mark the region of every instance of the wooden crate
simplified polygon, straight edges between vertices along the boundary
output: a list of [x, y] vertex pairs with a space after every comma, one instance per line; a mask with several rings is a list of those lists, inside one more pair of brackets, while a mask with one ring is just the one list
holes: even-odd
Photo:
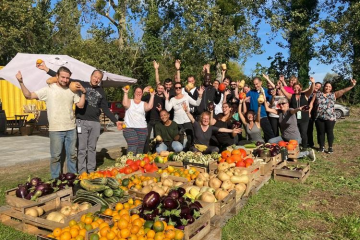
[[[86, 233], [85, 240], [90, 240], [90, 238], [91, 234], [96, 233], [100, 230], [97, 228], [92, 230], [86, 231]], [[43, 234], [40, 234], [36, 236], [37, 238], [37, 240], [56, 240], [55, 238], [47, 237], [47, 236]]]
[[222, 200], [215, 203], [214, 202], [215, 210], [215, 214], [218, 215], [222, 215], [226, 213], [231, 211], [234, 207], [236, 203], [236, 192], [237, 191], [233, 190], [228, 194], [228, 196]]
[[243, 196], [248, 196], [254, 184], [256, 179], [257, 179], [261, 176], [260, 169], [260, 162], [254, 162], [252, 165], [247, 168], [241, 167], [236, 167], [243, 170], [247, 170], [249, 173], [248, 175], [249, 179], [249, 183], [247, 185], [247, 187]]
[[[278, 165], [274, 170], [274, 180], [278, 181], [282, 181], [296, 183], [303, 183], [307, 179], [310, 174], [310, 165], [309, 163], [305, 164], [292, 163], [285, 161], [283, 163]], [[297, 171], [285, 169], [281, 169], [285, 166], [299, 166], [303, 167], [303, 171]]]
[[243, 208], [247, 203], [249, 199], [249, 197], [243, 197], [239, 199], [238, 198], [235, 206], [235, 213], [238, 214]]
[[185, 227], [184, 232], [184, 239], [187, 240], [202, 240], [210, 231], [210, 214], [208, 210], [206, 213], [202, 214], [199, 218], [195, 220], [195, 222]]
[[165, 169], [169, 166], [179, 167], [183, 167], [183, 165], [184, 167], [183, 162], [175, 161], [169, 161], [165, 163], [156, 163], [157, 167], [161, 169]]
[[184, 166], [187, 167], [194, 167], [197, 171], [201, 172], [210, 173], [214, 173], [217, 169], [217, 165], [218, 165], [217, 161], [213, 160], [214, 161], [209, 161], [209, 163], [208, 165], [196, 163], [188, 162], [184, 162]]
[[290, 159], [294, 159], [296, 160], [299, 156], [300, 150], [299, 145], [293, 150], [288, 150], [288, 158]]
[[47, 202], [58, 197], [62, 199], [66, 199], [71, 200], [69, 199], [73, 196], [73, 192], [72, 188], [64, 189], [65, 190], [60, 190], [54, 193], [41, 197], [40, 197], [35, 201], [19, 198], [16, 196], [16, 192], [17, 188], [13, 188], [13, 189], [8, 190], [5, 192], [6, 198], [6, 203], [10, 206], [15, 210], [23, 212], [24, 208], [29, 206], [33, 206], [35, 202], [36, 203], [40, 203]]
[[264, 162], [260, 162], [260, 175], [264, 176], [265, 175], [269, 173], [272, 173], [273, 170], [275, 165], [274, 166], [274, 161], [270, 159], [265, 159], [265, 161]]
[[207, 212], [208, 210], [210, 214], [210, 218], [212, 218], [214, 215], [215, 217], [215, 203], [211, 203], [202, 201], [201, 200], [197, 200], [202, 206], [201, 210], [200, 208], [200, 213], [202, 214]]
[[218, 227], [213, 227], [209, 230], [211, 231], [202, 239], [205, 240], [221, 240], [222, 234], [222, 229]]

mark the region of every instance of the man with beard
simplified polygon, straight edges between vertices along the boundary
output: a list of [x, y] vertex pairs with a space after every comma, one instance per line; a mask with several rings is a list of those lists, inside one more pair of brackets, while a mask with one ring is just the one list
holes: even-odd
[[[96, 169], [96, 147], [101, 128], [100, 119], [101, 109], [108, 118], [119, 128], [121, 123], [108, 108], [108, 104], [105, 93], [103, 88], [99, 86], [103, 77], [103, 72], [99, 70], [94, 70], [91, 75], [90, 82], [80, 80], [70, 79], [70, 81], [80, 83], [86, 90], [86, 99], [84, 109], [76, 108], [75, 112], [76, 116], [76, 120], [78, 140], [78, 173], [87, 172], [94, 172]], [[44, 62], [37, 65], [38, 68], [47, 72], [50, 76], [54, 76], [55, 72], [47, 67]], [[47, 82], [48, 84], [52, 83], [51, 78]]]
[[72, 173], [76, 173], [76, 151], [75, 147], [76, 143], [76, 129], [75, 120], [72, 107], [74, 103], [78, 109], [84, 109], [86, 89], [79, 83], [75, 84], [77, 91], [81, 91], [81, 97], [76, 93], [74, 93], [70, 90], [69, 85], [70, 77], [72, 73], [67, 67], [60, 67], [57, 72], [56, 75], [57, 82], [41, 89], [35, 92], [31, 92], [24, 86], [22, 75], [20, 71], [16, 74], [16, 77], [19, 82], [22, 92], [26, 99], [35, 99], [42, 100], [46, 102], [49, 125], [50, 150], [51, 158], [50, 166], [51, 176], [54, 179], [58, 177], [61, 171], [61, 155], [63, 144], [65, 145], [66, 157], [68, 171]]
[[[250, 106], [248, 110], [253, 110], [251, 111], [257, 112], [258, 106], [258, 100], [260, 93], [263, 93], [265, 98], [265, 103], [266, 101], [270, 102], [271, 98], [271, 95], [269, 95], [268, 90], [262, 88], [262, 80], [258, 77], [253, 78], [254, 87], [256, 88], [251, 90], [245, 95], [250, 98]], [[260, 124], [262, 129], [264, 133], [264, 138], [265, 142], [268, 142], [268, 140], [275, 137], [270, 123], [268, 119], [266, 111], [264, 105], [261, 105], [261, 115]]]
[[[203, 68], [205, 74], [202, 86], [198, 87], [198, 89], [202, 88], [203, 86], [204, 90], [201, 101], [200, 105], [195, 108], [195, 111], [193, 115], [195, 119], [198, 119], [200, 115], [204, 112], [208, 110], [208, 105], [211, 104], [217, 104], [219, 103], [221, 98], [221, 94], [218, 92], [216, 90], [212, 85], [211, 83], [210, 66], [209, 64], [205, 64]], [[195, 93], [197, 94], [197, 90]]]
[[[155, 125], [160, 122], [160, 111], [165, 108], [165, 99], [164, 94], [163, 94], [165, 89], [163, 85], [159, 84], [158, 84], [156, 88], [156, 93], [154, 97], [154, 101], [152, 109], [146, 113], [146, 117], [148, 132], [147, 138], [145, 144], [144, 151], [145, 153], [149, 152], [150, 148], [150, 142], [151, 132], [154, 131], [154, 136], [158, 135], [157, 134], [155, 130]], [[150, 101], [150, 94], [146, 94], [148, 95], [143, 96], [141, 100], [141, 101], [148, 102]]]
[[239, 97], [238, 84], [238, 83], [232, 80], [231, 77], [227, 76], [224, 80], [224, 84], [226, 82], [230, 82], [230, 89], [226, 90], [224, 94], [224, 98], [223, 102], [226, 102], [231, 104], [235, 103], [238, 104], [239, 102], [238, 95]]

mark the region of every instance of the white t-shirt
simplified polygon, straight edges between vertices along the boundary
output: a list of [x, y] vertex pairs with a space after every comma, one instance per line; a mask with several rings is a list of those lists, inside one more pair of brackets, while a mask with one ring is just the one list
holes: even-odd
[[185, 93], [181, 99], [177, 99], [174, 97], [169, 100], [171, 101], [167, 100], [165, 102], [165, 110], [169, 112], [173, 107], [174, 111], [174, 117], [173, 121], [174, 121], [178, 124], [183, 124], [189, 122], [190, 122], [190, 120], [183, 108], [182, 104], [185, 102], [189, 110], [189, 103], [195, 106], [199, 106], [201, 102], [201, 98], [197, 97], [199, 98], [196, 101], [192, 98], [186, 93]]
[[130, 103], [130, 107], [126, 110], [124, 120], [127, 128], [147, 128], [147, 125], [145, 115], [144, 101], [142, 101], [138, 104], [136, 104], [131, 98]]
[[70, 130], [75, 129], [75, 117], [73, 109], [73, 104], [80, 102], [80, 96], [74, 93], [68, 88], [63, 88], [54, 83], [35, 92], [35, 93], [39, 99], [46, 102], [47, 109], [47, 113], [49, 124], [49, 131], [66, 131]]
[[224, 95], [225, 94], [221, 93], [221, 98], [219, 103], [217, 104], [214, 103], [215, 107], [214, 106], [214, 111], [215, 115], [217, 115], [221, 113], [222, 113], [222, 108]]
[[[277, 110], [279, 109], [278, 104], [279, 100], [285, 98], [285, 96], [275, 96], [274, 101], [272, 105], [270, 105], [271, 108]], [[273, 113], [269, 113], [269, 117], [275, 118], [279, 118], [279, 115]]]

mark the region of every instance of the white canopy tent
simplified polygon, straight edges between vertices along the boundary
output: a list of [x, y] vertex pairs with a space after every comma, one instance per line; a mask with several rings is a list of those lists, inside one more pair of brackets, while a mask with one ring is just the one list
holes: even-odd
[[[40, 89], [46, 86], [46, 79], [50, 78], [46, 72], [41, 70], [36, 67], [36, 63], [37, 59], [41, 59], [45, 62], [46, 66], [55, 71], [57, 71], [59, 67], [64, 66], [70, 69], [73, 74], [72, 74], [71, 78], [86, 81], [90, 81], [91, 74], [95, 68], [91, 66], [66, 55], [31, 54], [19, 53], [0, 71], [0, 78], [5, 79], [20, 88], [20, 86], [15, 76], [18, 71], [20, 70], [22, 74], [25, 86], [32, 92]], [[138, 81], [132, 78], [106, 72], [104, 72], [102, 87], [119, 87], [135, 83]]]

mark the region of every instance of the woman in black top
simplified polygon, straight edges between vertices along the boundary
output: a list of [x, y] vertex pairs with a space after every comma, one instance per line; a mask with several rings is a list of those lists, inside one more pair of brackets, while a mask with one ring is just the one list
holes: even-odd
[[[281, 90], [286, 97], [289, 101], [289, 107], [295, 109], [308, 105], [308, 99], [313, 92], [314, 90], [315, 82], [314, 78], [310, 77], [311, 84], [310, 88], [306, 91], [302, 93], [302, 87], [300, 83], [295, 83], [293, 86], [294, 94], [291, 94], [286, 91], [283, 86], [281, 86]], [[297, 125], [299, 129], [301, 137], [301, 144], [303, 149], [306, 149], [307, 147], [308, 140], [307, 136], [307, 132], [309, 121], [309, 111], [298, 111], [296, 114], [297, 121]]]

